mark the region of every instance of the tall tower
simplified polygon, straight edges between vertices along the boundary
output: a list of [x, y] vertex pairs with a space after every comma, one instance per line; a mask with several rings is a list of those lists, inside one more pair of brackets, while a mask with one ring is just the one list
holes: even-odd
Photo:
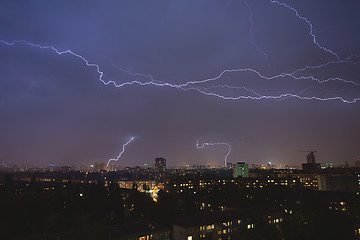
[[166, 170], [166, 159], [161, 157], [159, 157], [155, 159], [155, 171], [160, 172], [165, 172]]
[[316, 163], [315, 160], [315, 155], [313, 151], [311, 152], [307, 155], [307, 163], [310, 163], [315, 164]]
[[308, 153], [306, 157], [307, 161], [307, 163], [303, 163], [302, 165], [302, 169], [307, 171], [310, 170], [310, 171], [319, 170], [320, 168], [320, 164], [318, 163], [316, 163], [315, 158], [315, 154], [313, 154], [317, 151], [312, 151]]

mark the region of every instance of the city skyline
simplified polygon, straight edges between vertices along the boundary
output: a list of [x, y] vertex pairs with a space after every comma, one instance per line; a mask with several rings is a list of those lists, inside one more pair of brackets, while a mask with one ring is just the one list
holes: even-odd
[[[14, 171], [55, 171], [62, 171], [63, 168], [70, 169], [73, 171], [94, 171], [96, 166], [102, 170], [111, 171], [125, 170], [129, 168], [156, 169], [156, 163], [157, 159], [166, 159], [160, 156], [158, 156], [152, 159], [148, 159], [137, 165], [125, 164], [118, 162], [120, 158], [114, 159], [110, 159], [104, 162], [91, 162], [87, 164], [78, 164], [74, 163], [70, 165], [59, 164], [55, 164], [52, 162], [46, 163], [42, 165], [9, 163], [0, 163], [0, 169], [11, 172]], [[247, 163], [251, 169], [278, 169], [283, 170], [287, 169], [298, 170], [305, 170], [303, 165], [307, 162], [307, 158], [314, 152], [309, 152], [308, 154], [304, 154], [304, 158], [303, 160], [292, 165], [284, 164], [280, 162], [279, 163], [260, 161], [251, 163]], [[212, 163], [190, 164], [185, 162], [184, 164], [176, 164], [168, 165], [165, 163], [167, 169], [231, 169], [240, 163], [246, 163], [241, 161], [231, 162], [227, 162], [226, 167], [223, 162], [221, 163]], [[360, 160], [358, 159], [353, 162], [346, 162], [338, 164], [332, 162], [321, 161], [314, 163], [322, 169], [330, 167], [343, 168], [348, 168], [359, 167]], [[119, 156], [123, 155], [123, 151]]]
[[[360, 32], [356, 30], [358, 2], [336, 3], [304, 1], [298, 2], [264, 0], [259, 2], [251, 1], [203, 1], [195, 3], [191, 1], [167, 3], [160, 1], [149, 3], [82, 1], [75, 3], [50, 3], [43, 1], [32, 3], [17, 3], [9, 1], [1, 3], [0, 58], [2, 77], [0, 81], [0, 162], [10, 164], [45, 165], [51, 162], [57, 165], [87, 165], [97, 162], [106, 162], [117, 156], [121, 157], [116, 164], [122, 166], [141, 166], [160, 156], [166, 158], [168, 166], [189, 165], [222, 165], [226, 157], [228, 162], [271, 163], [293, 166], [306, 162], [305, 154], [297, 151], [316, 151], [317, 162], [332, 162], [337, 165], [351, 164], [360, 158], [359, 141], [360, 130], [359, 91]], [[213, 146], [205, 143], [227, 143], [232, 152], [223, 146]], [[124, 144], [133, 136], [135, 140], [120, 154]], [[198, 149], [197, 139], [207, 147]]]

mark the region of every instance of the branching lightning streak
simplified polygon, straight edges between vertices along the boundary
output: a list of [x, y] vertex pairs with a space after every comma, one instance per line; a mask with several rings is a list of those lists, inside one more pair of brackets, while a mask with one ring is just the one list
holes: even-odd
[[[311, 80], [316, 82], [320, 84], [332, 81], [338, 81], [360, 87], [360, 84], [353, 81], [346, 80], [341, 78], [330, 78], [323, 80], [318, 79], [313, 76], [301, 76], [299, 77], [295, 76], [296, 71], [292, 73], [283, 73], [275, 75], [268, 77], [253, 69], [249, 68], [239, 69], [223, 70], [219, 75], [215, 77], [202, 80], [191, 81], [181, 84], [158, 83], [158, 85], [173, 87], [184, 90], [194, 90], [206, 95], [221, 98], [225, 100], [232, 100], [247, 99], [256, 100], [267, 99], [280, 100], [288, 98], [297, 98], [303, 100], [317, 100], [321, 101], [332, 100], [340, 100], [346, 103], [353, 103], [357, 102], [360, 98], [356, 98], [350, 101], [345, 99], [341, 97], [323, 98], [317, 97], [302, 97], [301, 95], [294, 93], [286, 93], [279, 95], [274, 95], [270, 96], [262, 95], [258, 93], [253, 90], [246, 87], [240, 87], [225, 85], [216, 85], [205, 88], [197, 87], [189, 87], [189, 85], [193, 85], [202, 84], [218, 80], [222, 78], [226, 73], [249, 72], [253, 73], [262, 79], [269, 80], [273, 80], [279, 78], [283, 78], [287, 77], [291, 78], [295, 80]], [[207, 91], [215, 88], [223, 88], [242, 89], [255, 95], [256, 96], [242, 96], [234, 97], [226, 96], [214, 93]], [[122, 68], [118, 67], [121, 70], [133, 76], [139, 76], [149, 78], [152, 80], [149, 82], [142, 83], [142, 85], [150, 84], [155, 82], [154, 78], [149, 74], [133, 73], [128, 70], [123, 70]], [[313, 67], [307, 65], [307, 68], [318, 68], [334, 63], [338, 63], [337, 61], [333, 61], [326, 64]], [[298, 71], [302, 71], [306, 69], [304, 68]]]
[[289, 9], [294, 12], [296, 16], [300, 19], [304, 21], [308, 24], [310, 28], [310, 32], [309, 33], [313, 39], [313, 43], [315, 44], [321, 49], [335, 56], [339, 62], [340, 61], [341, 61], [339, 56], [336, 53], [329, 49], [324, 47], [318, 43], [316, 39], [316, 35], [313, 32], [313, 24], [306, 18], [300, 15], [296, 9], [282, 2], [280, 2], [276, 0], [269, 0], [273, 3], [275, 3], [277, 4], [285, 7]]
[[360, 86], [360, 84], [353, 81], [346, 80], [341, 78], [330, 78], [323, 80], [318, 79], [313, 76], [303, 76], [297, 77], [292, 73], [280, 73], [282, 74], [275, 75], [268, 77], [253, 69], [249, 68], [246, 68], [242, 69], [227, 69], [222, 71], [219, 75], [215, 77], [202, 80], [193, 81], [185, 82], [187, 83], [176, 85], [180, 87], [185, 87], [189, 85], [200, 84], [218, 80], [222, 77], [227, 73], [249, 72], [256, 74], [259, 78], [267, 80], [273, 80], [279, 78], [289, 77], [294, 79], [297, 80], [312, 80], [317, 82], [318, 83], [325, 83], [331, 81], [340, 81], [345, 83], [349, 83], [356, 86]]
[[[314, 66], [306, 66], [303, 68], [298, 69], [294, 71], [291, 73], [289, 74], [293, 75], [297, 73], [311, 69], [311, 70], [316, 69], [320, 69], [328, 66], [332, 64], [346, 63], [351, 64], [359, 64], [360, 62], [351, 62], [350, 59], [354, 58], [358, 58], [359, 56], [355, 54], [353, 54], [348, 57], [340, 61], [330, 61], [326, 63], [320, 65]], [[338, 79], [345, 82], [352, 83], [355, 85], [359, 85], [359, 84], [349, 81], [347, 81], [343, 79]]]
[[244, 87], [239, 87], [227, 85], [213, 85], [215, 86], [211, 86], [206, 88], [200, 88], [197, 90], [205, 91], [209, 91], [211, 89], [221, 88], [224, 89], [224, 88], [240, 90], [244, 90], [248, 92], [253, 94], [258, 97], [261, 97], [262, 95], [258, 93], [251, 89]]
[[127, 142], [122, 146], [122, 150], [117, 157], [118, 158], [110, 159], [109, 159], [107, 163], [107, 167], [108, 167], [111, 161], [118, 161], [122, 155], [125, 151], [125, 147], [134, 140], [134, 137], [131, 137], [129, 141]]
[[222, 142], [214, 143], [203, 143], [200, 147], [199, 142], [197, 139], [196, 148], [201, 149], [205, 148], [205, 146], [211, 146], [222, 145], [226, 145], [228, 148], [228, 150], [224, 160], [225, 168], [227, 165], [227, 158], [231, 152], [231, 146], [227, 143]]
[[360, 100], [360, 98], [355, 98], [352, 100], [347, 100], [341, 97], [332, 97], [324, 98], [312, 96], [313, 97], [300, 96], [296, 94], [288, 93], [272, 96], [262, 96], [258, 97], [250, 96], [243, 96], [243, 95], [235, 97], [227, 96], [223, 96], [219, 94], [211, 92], [206, 92], [198, 89], [194, 89], [194, 90], [198, 90], [199, 92], [204, 94], [204, 95], [217, 97], [226, 100], [238, 100], [243, 99], [258, 100], [269, 99], [276, 100], [280, 100], [288, 98], [295, 98], [303, 100], [312, 100], [325, 101], [336, 100], [340, 100], [345, 103], [355, 103]]
[[[218, 80], [226, 73], [245, 72], [250, 72], [254, 73], [262, 79], [271, 80], [278, 78], [290, 77], [296, 80], [312, 80], [318, 83], [325, 83], [331, 81], [339, 81], [357, 86], [360, 86], [358, 83], [339, 78], [331, 78], [324, 80], [320, 80], [312, 76], [305, 76], [297, 77], [292, 73], [283, 73], [269, 77], [263, 75], [259, 72], [255, 70], [250, 68], [240, 69], [225, 70], [216, 77], [202, 80], [192, 81], [187, 82], [183, 84], [178, 84], [158, 83], [161, 85], [165, 86], [165, 84], [170, 87], [173, 87], [184, 90], [192, 90], [197, 91], [202, 94], [219, 98], [226, 100], [238, 100], [243, 99], [260, 100], [264, 99], [281, 100], [291, 98], [297, 98], [301, 100], [317, 100], [321, 101], [332, 100], [340, 100], [346, 103], [354, 103], [360, 100], [360, 98], [356, 98], [350, 101], [345, 99], [341, 97], [323, 98], [317, 97], [306, 97], [299, 95], [306, 91], [309, 87], [296, 94], [288, 93], [277, 95], [269, 96], [263, 95], [258, 93], [253, 90], [246, 87], [240, 87], [225, 85], [216, 85], [205, 88], [197, 87], [187, 87], [190, 85], [202, 84], [205, 83]], [[235, 97], [226, 96], [207, 91], [215, 88], [220, 88], [241, 89], [254, 94], [245, 96], [243, 95]], [[129, 70], [125, 70], [117, 66], [115, 66], [122, 71], [132, 76], [138, 76], [151, 79], [151, 82], [155, 82], [154, 78], [150, 74], [134, 73]], [[322, 66], [311, 67], [309, 65], [308, 68], [321, 68]], [[146, 83], [142, 83], [142, 85], [151, 84], [150, 81]], [[334, 61], [333, 61], [326, 64], [339, 63]]]
[[249, 15], [250, 31], [250, 41], [251, 45], [253, 45], [258, 53], [262, 54], [266, 59], [267, 62], [270, 66], [267, 53], [261, 50], [258, 46], [256, 42], [254, 41], [253, 36], [253, 30], [254, 26], [253, 21], [253, 15], [252, 10], [247, 0], [244, 1], [244, 2], [249, 11]]
[[[99, 65], [91, 62], [83, 56], [70, 50], [61, 51], [53, 46], [45, 46], [33, 43], [23, 40], [15, 40], [11, 42], [0, 40], [1, 43], [11, 46], [18, 44], [23, 44], [42, 49], [46, 49], [54, 51], [57, 55], [69, 54], [83, 61], [88, 67], [96, 69], [98, 76], [98, 80], [105, 85], [112, 85], [118, 88], [131, 85], [150, 86], [175, 88], [181, 90], [192, 90], [208, 96], [211, 96], [226, 100], [231, 100], [248, 99], [257, 100], [266, 99], [281, 100], [289, 98], [295, 98], [303, 100], [315, 100], [322, 101], [339, 100], [345, 103], [354, 103], [359, 101], [360, 97], [349, 100], [341, 96], [325, 97], [310, 96], [308, 97], [300, 95], [304, 92], [304, 90], [299, 93], [286, 92], [278, 95], [263, 95], [254, 90], [244, 86], [219, 85], [219, 84], [205, 87], [200, 85], [211, 83], [221, 79], [225, 74], [244, 73], [248, 72], [254, 74], [259, 78], [265, 80], [274, 80], [284, 78], [289, 78], [295, 80], [307, 80], [316, 82], [318, 84], [323, 84], [331, 82], [339, 82], [353, 86], [360, 87], [360, 84], [356, 82], [337, 77], [333, 77], [321, 80], [312, 75], [307, 76], [303, 75], [298, 76], [299, 73], [308, 70], [320, 69], [333, 64], [345, 63], [350, 64], [359, 64], [359, 62], [350, 61], [354, 58], [360, 58], [360, 56], [355, 54], [341, 60], [337, 54], [319, 44], [313, 31], [313, 24], [306, 18], [300, 15], [296, 9], [284, 3], [274, 0], [270, 0], [271, 2], [284, 7], [294, 12], [297, 17], [305, 22], [310, 28], [309, 33], [313, 39], [313, 42], [321, 49], [335, 56], [337, 60], [333, 60], [323, 64], [315, 66], [306, 66], [289, 73], [284, 72], [276, 75], [266, 76], [254, 69], [250, 68], [228, 69], [222, 70], [218, 76], [206, 79], [190, 81], [179, 84], [175, 84], [167, 82], [155, 80], [150, 74], [136, 73], [117, 67], [123, 72], [130, 76], [147, 79], [144, 81], [137, 80], [118, 83], [116, 81], [103, 79], [104, 72], [101, 70]], [[210, 91], [217, 88], [245, 90], [249, 95], [240, 94], [237, 96], [231, 96]], [[260, 53], [267, 57], [267, 54], [261, 51], [253, 40], [252, 31], [250, 38], [251, 42]], [[252, 29], [252, 12], [246, 0], [245, 3], [250, 11], [250, 24]]]
[[[310, 86], [306, 88], [296, 94], [296, 95], [300, 95], [311, 89], [315, 89], [328, 93], [332, 93], [337, 92], [346, 91], [346, 89], [342, 89], [332, 90], [333, 91], [323, 89], [318, 87], [312, 86]], [[278, 100], [283, 100], [291, 97], [282, 97], [284, 98], [275, 99]]]
[[[241, 95], [236, 97], [232, 97], [205, 91], [200, 88], [192, 86], [194, 85], [206, 83], [218, 80], [222, 78], [227, 73], [248, 72], [252, 72], [262, 79], [271, 80], [279, 78], [289, 77], [298, 80], [312, 80], [320, 83], [324, 83], [330, 81], [340, 81], [345, 83], [349, 83], [353, 85], [360, 86], [358, 83], [340, 78], [331, 78], [324, 80], [320, 80], [312, 76], [302, 76], [298, 77], [291, 73], [282, 73], [268, 77], [255, 70], [250, 68], [238, 69], [227, 69], [222, 71], [218, 76], [202, 80], [191, 81], [180, 84], [173, 84], [165, 82], [155, 81], [150, 74], [133, 73], [127, 70], [122, 70], [130, 75], [150, 78], [150, 81], [143, 82], [136, 80], [119, 84], [112, 80], [106, 81], [102, 78], [104, 74], [100, 69], [99, 65], [94, 63], [90, 63], [86, 58], [70, 50], [60, 51], [52, 46], [44, 46], [32, 43], [22, 40], [16, 40], [10, 43], [2, 40], [0, 40], [3, 43], [12, 46], [17, 43], [21, 43], [43, 49], [48, 49], [52, 50], [59, 55], [65, 54], [69, 54], [80, 59], [89, 67], [94, 67], [99, 75], [99, 80], [105, 85], [111, 84], [116, 87], [119, 88], [129, 85], [135, 85], [146, 86], [151, 85], [159, 87], [169, 87], [184, 90], [194, 90], [206, 95], [220, 98], [226, 100], [253, 99], [251, 100], [272, 99], [278, 100], [291, 97], [303, 100], [317, 100], [321, 101], [336, 100], [340, 100], [345, 103], [354, 103], [360, 100], [360, 98], [355, 98], [352, 100], [347, 100], [341, 97], [319, 98], [321, 97], [305, 97], [292, 93], [285, 93], [277, 96], [269, 95], [252, 96], [246, 95]], [[256, 91], [246, 88], [249, 91], [254, 93]], [[306, 70], [304, 68], [300, 70]]]

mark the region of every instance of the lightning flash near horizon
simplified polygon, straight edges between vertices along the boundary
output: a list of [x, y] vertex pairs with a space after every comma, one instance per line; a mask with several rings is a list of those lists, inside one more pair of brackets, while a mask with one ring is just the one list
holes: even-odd
[[222, 142], [212, 143], [210, 143], [206, 142], [201, 145], [200, 147], [199, 142], [197, 139], [196, 148], [200, 149], [204, 149], [206, 145], [207, 146], [210, 146], [223, 145], [227, 146], [228, 150], [226, 156], [225, 154], [224, 163], [225, 168], [227, 165], [227, 158], [231, 152], [231, 148], [230, 144]]
[[116, 162], [120, 159], [122, 155], [125, 151], [125, 147], [129, 144], [134, 140], [134, 137], [131, 137], [130, 140], [128, 140], [124, 145], [123, 143], [122, 150], [117, 157], [118, 158], [110, 159], [109, 159], [106, 166], [108, 167], [111, 161], [115, 161]]

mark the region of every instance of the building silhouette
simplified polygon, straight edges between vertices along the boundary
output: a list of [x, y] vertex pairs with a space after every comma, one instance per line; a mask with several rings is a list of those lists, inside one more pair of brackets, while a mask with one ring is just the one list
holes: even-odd
[[161, 157], [159, 157], [155, 159], [155, 171], [160, 172], [165, 172], [166, 170], [166, 159]]
[[320, 164], [315, 162], [315, 156], [314, 152], [316, 152], [317, 151], [312, 151], [308, 153], [306, 157], [307, 161], [307, 163], [303, 163], [302, 165], [302, 169], [308, 171], [312, 171], [321, 169], [320, 168]]
[[309, 163], [313, 164], [317, 163], [315, 161], [315, 156], [314, 152], [310, 152], [307, 156], [306, 159], [307, 157], [307, 161], [308, 165]]
[[235, 164], [234, 165], [233, 171], [233, 175], [236, 179], [236, 177], [249, 177], [249, 168], [247, 163], [243, 162], [239, 162]]

